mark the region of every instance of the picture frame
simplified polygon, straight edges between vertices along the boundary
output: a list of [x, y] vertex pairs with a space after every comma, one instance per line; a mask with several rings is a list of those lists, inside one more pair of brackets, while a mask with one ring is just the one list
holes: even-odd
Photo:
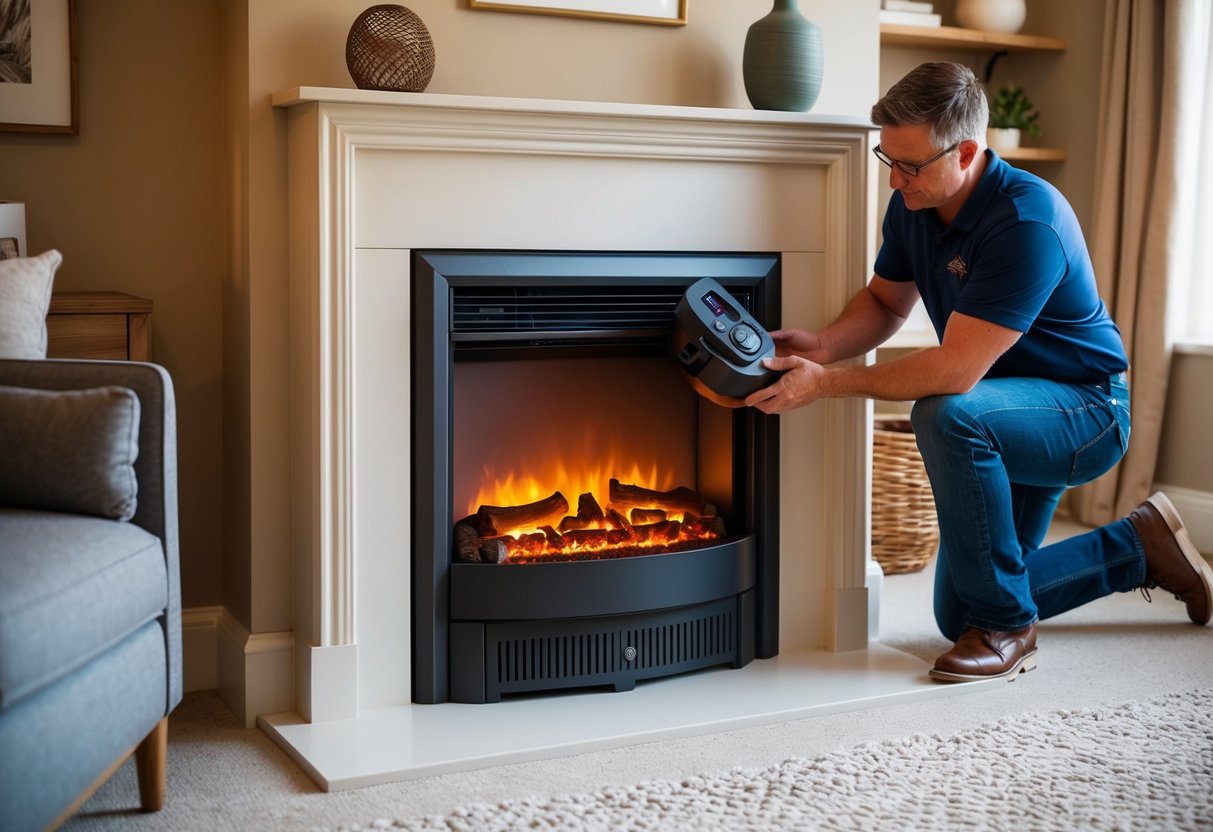
[[601, 20], [679, 26], [686, 25], [688, 0], [469, 0], [469, 7], [473, 9], [553, 15]]
[[26, 237], [25, 204], [21, 202], [14, 202], [0, 199], [0, 260], [20, 257], [27, 254], [26, 250]]
[[78, 135], [79, 123], [76, 0], [0, 0], [0, 42], [8, 41], [20, 59], [9, 59], [0, 69], [0, 131]]

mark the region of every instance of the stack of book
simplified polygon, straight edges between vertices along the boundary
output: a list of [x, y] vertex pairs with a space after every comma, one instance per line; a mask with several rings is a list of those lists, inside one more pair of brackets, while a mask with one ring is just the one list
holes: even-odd
[[884, 24], [907, 25], [929, 27], [939, 27], [941, 23], [941, 15], [934, 12], [933, 3], [922, 0], [882, 0], [880, 15], [880, 22]]

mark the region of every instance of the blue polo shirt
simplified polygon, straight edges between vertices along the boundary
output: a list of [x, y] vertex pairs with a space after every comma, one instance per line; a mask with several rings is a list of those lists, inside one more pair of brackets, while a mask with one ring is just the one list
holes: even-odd
[[1070, 205], [1051, 184], [1000, 159], [992, 150], [986, 150], [987, 169], [950, 227], [945, 228], [934, 209], [909, 211], [898, 191], [893, 192], [883, 223], [883, 243], [875, 264], [875, 274], [892, 281], [914, 281], [940, 341], [951, 313], [955, 311], [1025, 333], [1015, 345], [996, 361], [985, 377], [1037, 377], [1070, 382], [1096, 381], [1129, 367], [1121, 337], [1098, 294], [1093, 268], [1081, 229]]

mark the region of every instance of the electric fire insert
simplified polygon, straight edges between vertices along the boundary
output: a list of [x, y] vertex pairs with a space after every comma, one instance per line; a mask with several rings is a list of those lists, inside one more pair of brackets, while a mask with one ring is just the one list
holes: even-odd
[[676, 307], [690, 285], [709, 277], [760, 327], [778, 327], [779, 255], [584, 252], [416, 251], [413, 255], [413, 701], [493, 702], [508, 694], [604, 685], [626, 691], [642, 680], [724, 664], [736, 667], [778, 652], [778, 421], [755, 410], [724, 408], [696, 395], [672, 355]]

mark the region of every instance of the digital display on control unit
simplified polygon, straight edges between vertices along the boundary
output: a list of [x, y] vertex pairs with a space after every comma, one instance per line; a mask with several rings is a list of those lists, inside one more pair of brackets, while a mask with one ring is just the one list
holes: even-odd
[[726, 314], [727, 308], [724, 302], [713, 290], [703, 296], [703, 301], [713, 313], [716, 318]]

